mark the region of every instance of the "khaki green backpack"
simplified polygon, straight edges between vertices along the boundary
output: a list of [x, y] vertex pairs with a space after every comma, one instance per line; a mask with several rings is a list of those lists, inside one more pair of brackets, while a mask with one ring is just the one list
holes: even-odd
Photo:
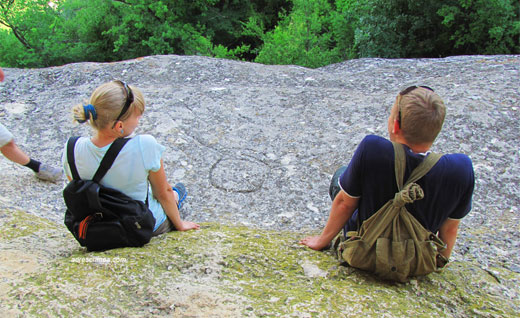
[[403, 186], [403, 179], [406, 161], [403, 146], [393, 142], [395, 155], [395, 173], [399, 192], [372, 216], [363, 222], [358, 231], [347, 232], [349, 239], [339, 244], [338, 256], [353, 267], [372, 272], [382, 279], [404, 282], [411, 276], [425, 275], [444, 268], [448, 261], [440, 252], [445, 249], [445, 244], [440, 238], [423, 227], [406, 209], [404, 205], [423, 198], [424, 193], [421, 187], [415, 182], [425, 175], [438, 161], [442, 155], [430, 153], [424, 160], [411, 174], [407, 181]]

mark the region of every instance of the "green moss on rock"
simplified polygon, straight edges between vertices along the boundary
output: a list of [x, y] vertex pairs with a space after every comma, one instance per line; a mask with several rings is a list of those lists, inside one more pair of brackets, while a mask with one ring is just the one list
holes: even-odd
[[[141, 317], [145, 316], [254, 317], [396, 317], [410, 316], [417, 317], [443, 316], [448, 317], [516, 317], [518, 306], [518, 289], [510, 285], [519, 280], [519, 275], [504, 268], [494, 269], [492, 274], [469, 262], [455, 262], [442, 272], [415, 279], [405, 284], [390, 283], [377, 280], [367, 273], [339, 265], [332, 252], [315, 252], [298, 244], [301, 233], [270, 231], [205, 223], [199, 231], [169, 233], [155, 238], [143, 248], [126, 248], [100, 252], [88, 253], [76, 244], [65, 228], [20, 212], [8, 211], [1, 225], [8, 235], [2, 237], [2, 245], [6, 246], [22, 237], [34, 237], [33, 243], [37, 245], [46, 229], [54, 228], [63, 233], [70, 253], [63, 253], [42, 264], [37, 270], [26, 274], [23, 280], [14, 281], [3, 302], [6, 307], [28, 316]], [[12, 228], [24, 229], [20, 233]]]
[[0, 215], [0, 228], [2, 229], [0, 237], [0, 241], [6, 241], [21, 237], [27, 236], [37, 232], [51, 228], [57, 228], [57, 225], [48, 220], [36, 216], [26, 212], [15, 210], [5, 210]]

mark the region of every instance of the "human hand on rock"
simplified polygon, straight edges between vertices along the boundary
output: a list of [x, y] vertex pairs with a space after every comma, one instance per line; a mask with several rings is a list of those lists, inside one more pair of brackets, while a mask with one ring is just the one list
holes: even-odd
[[200, 225], [196, 223], [188, 221], [182, 221], [182, 223], [181, 227], [177, 228], [178, 231], [198, 230], [200, 227]]
[[305, 245], [314, 250], [318, 251], [322, 250], [328, 246], [330, 242], [323, 242], [321, 236], [310, 236], [303, 239], [299, 242], [300, 244]]

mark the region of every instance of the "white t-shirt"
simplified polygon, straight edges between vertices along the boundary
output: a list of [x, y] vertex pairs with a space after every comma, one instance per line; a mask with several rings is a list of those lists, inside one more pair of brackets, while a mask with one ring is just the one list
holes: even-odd
[[[148, 183], [148, 177], [149, 171], [155, 172], [159, 170], [161, 165], [160, 161], [165, 147], [159, 144], [153, 136], [149, 135], [137, 135], [130, 139], [122, 149], [116, 158], [112, 166], [100, 182], [104, 186], [118, 190], [136, 200], [145, 201], [148, 194], [148, 205], [156, 221], [154, 231], [166, 220], [166, 216], [160, 204], [152, 195], [151, 188]], [[89, 138], [81, 137], [76, 143], [74, 151], [75, 162], [80, 178], [86, 180], [91, 180], [96, 172], [103, 157], [111, 145], [111, 144], [101, 148], [95, 146]], [[63, 166], [66, 175], [72, 178], [67, 159], [66, 144], [62, 158]]]
[[12, 140], [13, 140], [13, 136], [10, 132], [4, 125], [0, 123], [0, 147], [2, 147], [4, 146]]

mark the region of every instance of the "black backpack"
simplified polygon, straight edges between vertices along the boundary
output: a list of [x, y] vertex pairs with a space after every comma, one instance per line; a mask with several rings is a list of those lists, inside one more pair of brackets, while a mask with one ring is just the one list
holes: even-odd
[[92, 180], [81, 180], [75, 164], [74, 153], [75, 144], [79, 137], [71, 137], [67, 144], [67, 158], [73, 178], [65, 188], [63, 192], [64, 201], [67, 207], [64, 223], [79, 243], [90, 251], [97, 251], [123, 247], [140, 247], [149, 242], [152, 236], [155, 220], [147, 205], [143, 202], [131, 198], [117, 190], [105, 187], [99, 183], [111, 166], [122, 148], [129, 139], [125, 138], [119, 138], [114, 141], [103, 158]]

